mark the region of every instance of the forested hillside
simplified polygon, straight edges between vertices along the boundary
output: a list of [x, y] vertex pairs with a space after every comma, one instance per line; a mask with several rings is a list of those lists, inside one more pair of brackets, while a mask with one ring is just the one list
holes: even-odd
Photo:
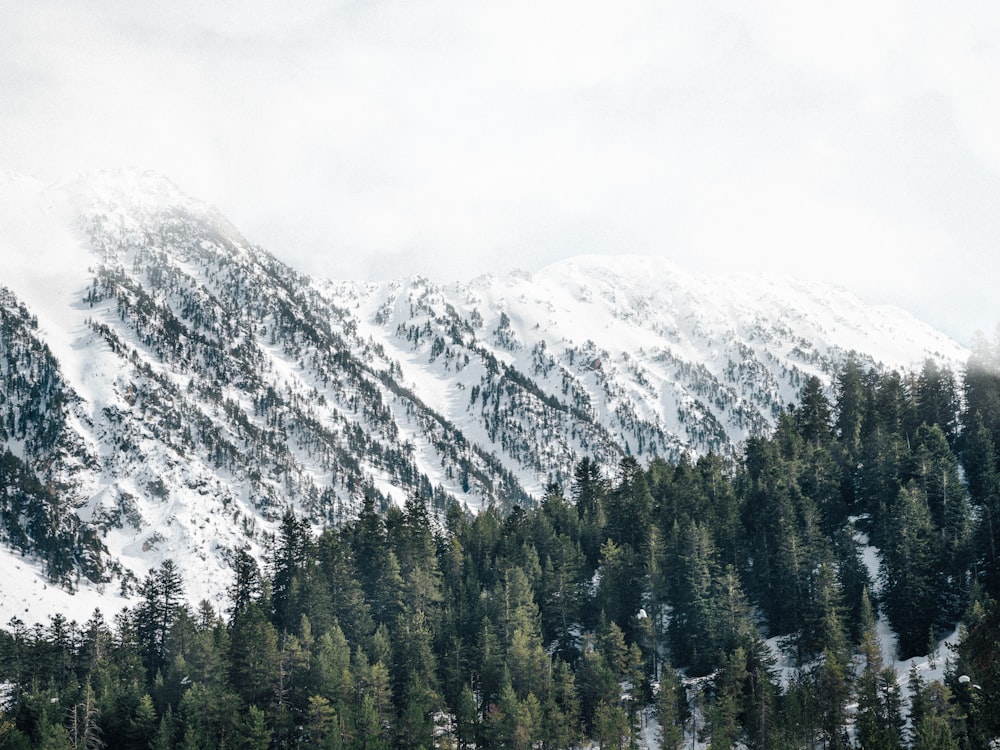
[[537, 506], [551, 482], [570, 489], [575, 468], [585, 456], [611, 475], [625, 455], [643, 465], [711, 452], [734, 460], [747, 437], [771, 434], [779, 414], [811, 375], [827, 386], [852, 350], [863, 370], [919, 367], [927, 356], [952, 369], [963, 366], [969, 350], [900, 310], [873, 305], [830, 285], [778, 279], [709, 277], [691, 274], [661, 259], [585, 256], [538, 270], [441, 286], [421, 277], [382, 283], [336, 282], [308, 278], [250, 242], [214, 208], [187, 196], [158, 174], [123, 170], [80, 176], [50, 187], [20, 181], [0, 193], [0, 563], [9, 573], [0, 619], [80, 614], [80, 595], [130, 599], [149, 570], [173, 558], [190, 599], [224, 609], [228, 560], [241, 546], [264, 565], [267, 545], [288, 508], [317, 531], [356, 517], [367, 495], [380, 509], [419, 496], [437, 515], [456, 502], [473, 512], [491, 504], [503, 511]]
[[[644, 746], [653, 734], [663, 748], [709, 742], [712, 747], [787, 748], [979, 748], [1000, 736], [1000, 557], [995, 520], [1000, 509], [1000, 347], [981, 342], [960, 377], [930, 361], [916, 375], [865, 371], [852, 359], [839, 372], [829, 396], [815, 377], [806, 380], [797, 405], [780, 414], [774, 435], [749, 439], [738, 462], [713, 455], [644, 467], [628, 456], [612, 468], [581, 460], [568, 487], [551, 486], [538, 508], [488, 509], [472, 517], [455, 504], [439, 516], [417, 495], [382, 514], [370, 496], [356, 518], [316, 535], [293, 513], [285, 514], [264, 570], [243, 550], [234, 554], [228, 607], [186, 602], [177, 568], [169, 559], [141, 584], [141, 602], [108, 624], [98, 611], [83, 625], [59, 617], [33, 629], [13, 620], [0, 638], [0, 679], [5, 680], [0, 748], [288, 748], [565, 748], [595, 742], [603, 748]], [[966, 625], [944, 683], [927, 683], [914, 671], [905, 703], [888, 659], [921, 654], [961, 620]], [[898, 635], [898, 654], [883, 654], [874, 627], [881, 612]], [[879, 551], [881, 580], [872, 580], [861, 556], [862, 533]], [[775, 670], [774, 642], [797, 667], [786, 681]]]

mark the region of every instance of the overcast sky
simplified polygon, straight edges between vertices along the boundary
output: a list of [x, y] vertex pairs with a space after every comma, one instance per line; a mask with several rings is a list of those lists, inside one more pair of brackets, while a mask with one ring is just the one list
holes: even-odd
[[134, 166], [161, 171], [187, 192], [218, 206], [251, 239], [307, 273], [338, 278], [392, 278], [418, 273], [443, 282], [511, 268], [530, 270], [581, 253], [662, 255], [693, 271], [760, 270], [834, 281], [872, 302], [899, 304], [968, 344], [977, 328], [992, 336], [1000, 319], [1000, 10], [996, 3], [839, 0], [835, 3], [638, 0], [552, 2], [448, 0], [347, 2], [0, 0], [0, 167], [50, 180], [101, 167]]

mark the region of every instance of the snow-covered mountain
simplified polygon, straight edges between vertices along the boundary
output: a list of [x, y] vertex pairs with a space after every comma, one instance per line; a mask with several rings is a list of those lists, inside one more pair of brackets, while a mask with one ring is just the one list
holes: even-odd
[[869, 306], [845, 290], [829, 286], [756, 277], [708, 278], [688, 274], [667, 261], [645, 257], [585, 257], [556, 263], [534, 274], [483, 277], [470, 283], [439, 287], [424, 279], [378, 284], [327, 283], [319, 288], [340, 307], [356, 310], [359, 332], [379, 344], [400, 366], [401, 379], [478, 442], [497, 445], [519, 464], [516, 471], [524, 485], [536, 491], [544, 479], [561, 481], [573, 460], [592, 453], [605, 460], [626, 451], [641, 458], [656, 456], [675, 458], [686, 451], [729, 451], [744, 438], [768, 429], [779, 409], [796, 398], [804, 378], [814, 373], [827, 381], [851, 350], [870, 366], [918, 370], [926, 356], [959, 367], [968, 354], [957, 344], [897, 308]]
[[367, 284], [312, 280], [247, 241], [214, 209], [186, 196], [159, 175], [125, 170], [77, 178], [49, 187], [12, 175], [0, 175], [0, 549], [6, 578], [0, 590], [0, 618], [36, 619], [57, 608], [85, 615], [96, 597], [39, 591], [52, 581], [112, 596], [168, 556], [181, 563], [189, 598], [221, 601], [229, 576], [227, 558], [240, 545], [262, 555], [277, 520], [289, 506], [318, 525], [350, 516], [367, 492], [386, 504], [418, 492], [440, 508], [453, 501], [470, 506], [532, 502], [550, 481], [567, 484], [575, 462], [588, 455], [611, 470], [623, 455], [673, 458], [685, 452], [730, 451], [746, 436], [765, 430], [809, 374], [828, 378], [851, 350], [872, 366], [912, 368], [928, 357], [959, 368], [968, 356], [964, 348], [898, 309], [869, 306], [840, 288], [760, 278], [708, 278], [691, 275], [663, 261], [636, 257], [575, 258], [538, 271], [440, 287], [423, 278]]

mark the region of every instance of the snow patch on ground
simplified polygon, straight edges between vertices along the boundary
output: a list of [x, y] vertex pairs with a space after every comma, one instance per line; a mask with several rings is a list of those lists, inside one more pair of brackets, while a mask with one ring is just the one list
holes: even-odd
[[12, 618], [17, 618], [29, 626], [37, 624], [47, 624], [51, 616], [60, 613], [79, 623], [85, 622], [96, 609], [100, 609], [106, 621], [110, 621], [113, 616], [134, 602], [121, 596], [113, 584], [106, 587], [95, 586], [84, 579], [80, 581], [77, 591], [71, 592], [53, 585], [45, 579], [39, 561], [0, 545], [0, 570], [4, 571], [4, 579], [0, 594], [0, 627], [6, 627]]

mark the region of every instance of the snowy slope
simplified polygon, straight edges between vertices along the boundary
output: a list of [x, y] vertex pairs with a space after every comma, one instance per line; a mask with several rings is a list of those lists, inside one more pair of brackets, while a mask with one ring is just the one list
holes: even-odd
[[[917, 370], [928, 356], [957, 369], [968, 358], [964, 348], [898, 309], [872, 306], [836, 287], [755, 277], [715, 278], [694, 276], [663, 260], [640, 257], [581, 257], [550, 266], [536, 273], [483, 277], [470, 283], [441, 287], [421, 278], [381, 284], [322, 284], [319, 288], [338, 305], [357, 308], [359, 332], [375, 341], [400, 363], [402, 380], [471, 438], [497, 447], [513, 461], [522, 483], [537, 493], [546, 481], [562, 481], [574, 461], [587, 454], [612, 465], [622, 450], [646, 459], [656, 456], [674, 458], [685, 451], [730, 451], [746, 437], [769, 429], [779, 408], [794, 400], [805, 377], [815, 374], [827, 381], [852, 350], [865, 365]], [[497, 374], [516, 373], [498, 386]]]
[[[365, 284], [309, 280], [250, 243], [220, 215], [155, 174], [121, 170], [78, 177], [49, 187], [15, 175], [0, 175], [0, 465], [9, 485], [2, 534], [3, 568], [13, 572], [0, 590], [0, 618], [37, 619], [58, 608], [85, 619], [97, 598], [125, 589], [168, 556], [183, 568], [188, 599], [221, 603], [229, 576], [227, 558], [240, 545], [261, 556], [287, 507], [321, 525], [352, 515], [366, 492], [385, 504], [419, 492], [437, 506], [530, 503], [552, 481], [568, 484], [574, 464], [589, 455], [611, 471], [623, 455], [675, 457], [686, 451], [733, 450], [744, 437], [768, 429], [779, 407], [793, 400], [805, 375], [829, 378], [850, 349], [872, 366], [912, 367], [928, 356], [958, 368], [968, 355], [961, 347], [901, 311], [872, 307], [836, 288], [759, 278], [717, 279], [690, 275], [664, 261], [645, 258], [577, 258], [528, 274], [487, 277], [443, 288], [424, 278]], [[52, 593], [51, 579], [80, 593]], [[31, 525], [40, 513], [57, 522]]]

